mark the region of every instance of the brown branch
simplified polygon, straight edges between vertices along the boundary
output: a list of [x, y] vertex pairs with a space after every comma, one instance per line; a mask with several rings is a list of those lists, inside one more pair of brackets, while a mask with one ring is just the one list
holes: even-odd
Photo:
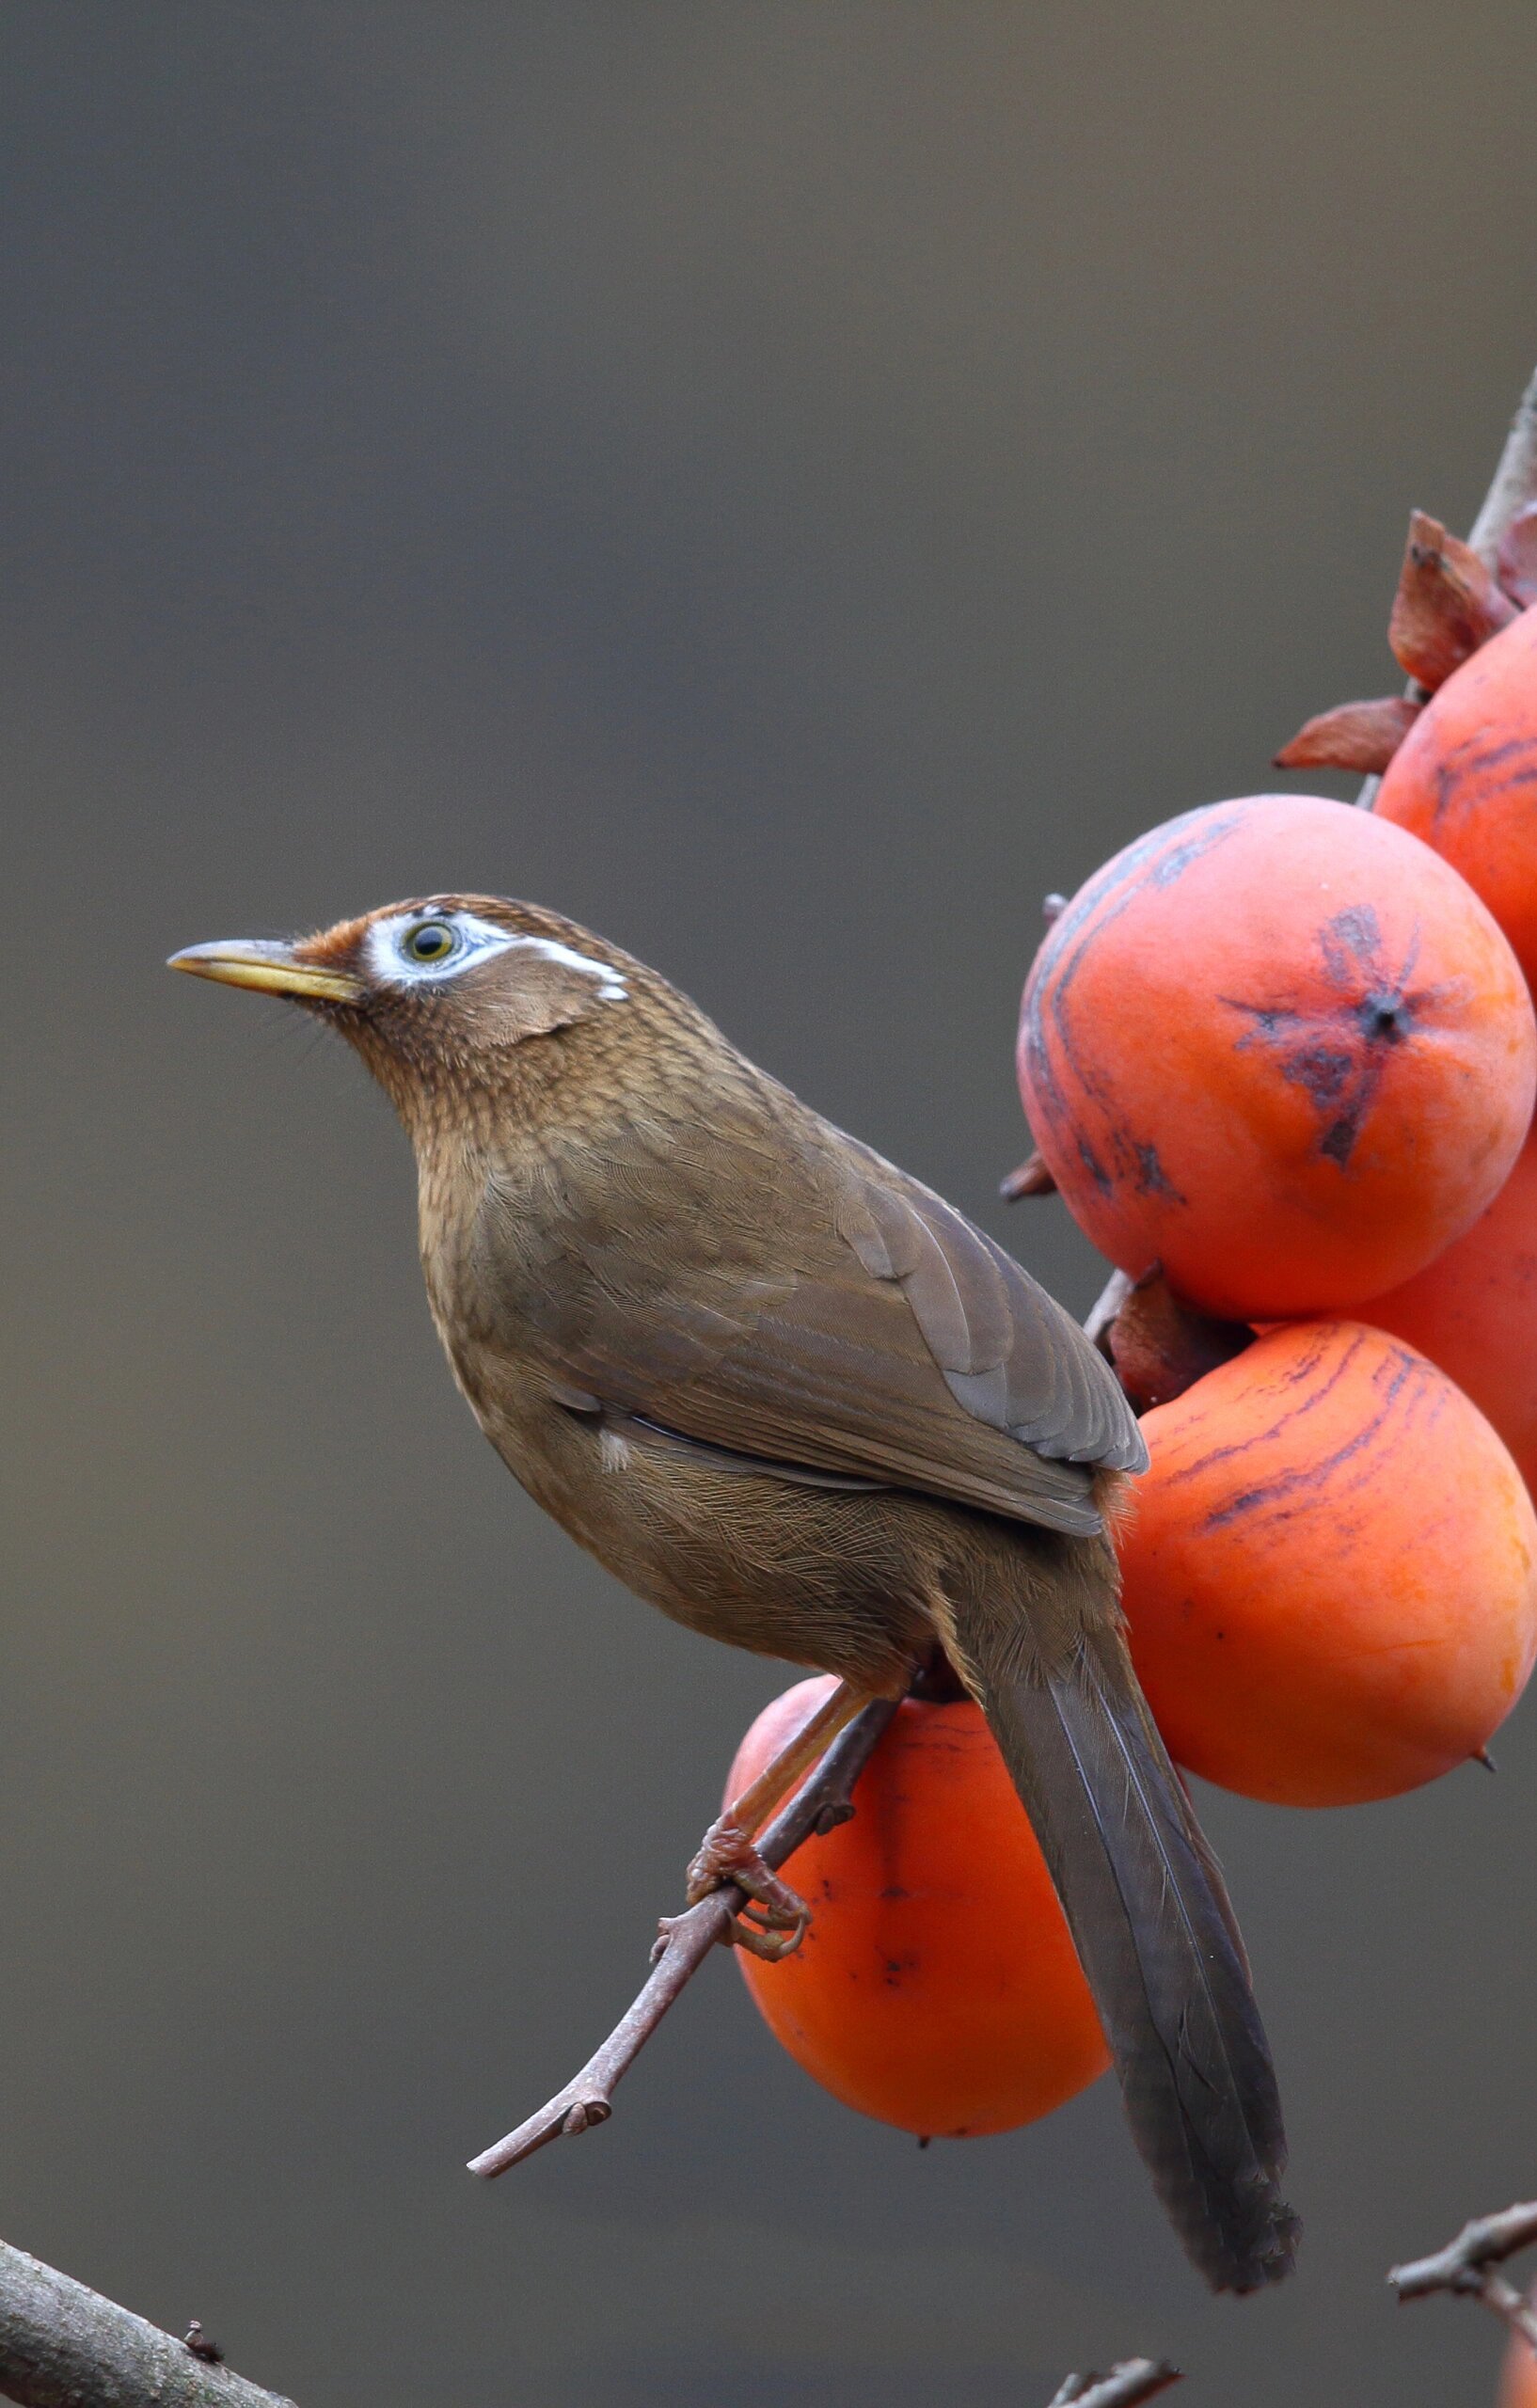
[[1497, 470], [1468, 537], [1469, 547], [1492, 569], [1496, 564], [1501, 540], [1521, 511], [1537, 498], [1537, 375], [1535, 372], [1518, 404]]
[[1500, 587], [1520, 609], [1529, 608], [1537, 598], [1537, 504], [1529, 504], [1515, 515], [1499, 541], [1497, 556], [1497, 577]]
[[1525, 2203], [1468, 2223], [1450, 2243], [1435, 2254], [1391, 2269], [1386, 2278], [1402, 2302], [1442, 2290], [1478, 2299], [1521, 2337], [1537, 2355], [1537, 2311], [1507, 2279], [1492, 2271], [1497, 2263], [1537, 2241], [1537, 2203]]
[[[736, 1885], [725, 1885], [676, 1917], [663, 1920], [650, 1977], [619, 2024], [578, 2076], [524, 2124], [469, 2162], [469, 2171], [486, 2178], [497, 2176], [549, 2142], [606, 2121], [612, 2111], [612, 2091], [673, 2003], [747, 1901]], [[759, 1854], [771, 1869], [778, 1869], [807, 1838], [832, 1830], [852, 1814], [851, 1792], [879, 1736], [896, 1711], [895, 1700], [873, 1700], [835, 1740], [808, 1782], [773, 1820], [757, 1843]]]
[[1054, 2397], [1049, 2408], [1135, 2408], [1182, 2378], [1180, 2370], [1168, 2362], [1140, 2358], [1118, 2363], [1103, 2377], [1093, 2374], [1070, 2374]]
[[14, 2247], [0, 2242], [0, 2397], [30, 2408], [293, 2408], [293, 2403], [241, 2377], [109, 2300]]
[[[1490, 570], [1497, 568], [1501, 541], [1522, 510], [1537, 499], [1537, 373], [1535, 370], [1518, 404], [1494, 476], [1469, 534], [1468, 547]], [[1359, 807], [1371, 809], [1379, 782], [1375, 776], [1368, 776], [1356, 799]], [[1425, 690], [1412, 680], [1406, 689], [1407, 699], [1424, 702]]]

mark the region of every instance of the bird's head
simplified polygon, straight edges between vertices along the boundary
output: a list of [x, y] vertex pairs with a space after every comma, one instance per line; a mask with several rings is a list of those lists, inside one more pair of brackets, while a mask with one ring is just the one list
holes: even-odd
[[296, 941], [220, 941], [193, 946], [171, 957], [170, 968], [291, 1000], [334, 1026], [357, 1047], [412, 1126], [420, 1126], [424, 1106], [449, 1093], [498, 1089], [518, 1077], [519, 1048], [576, 1023], [635, 1010], [639, 987], [662, 985], [620, 951], [554, 913], [521, 902], [477, 895], [442, 895], [389, 906]]

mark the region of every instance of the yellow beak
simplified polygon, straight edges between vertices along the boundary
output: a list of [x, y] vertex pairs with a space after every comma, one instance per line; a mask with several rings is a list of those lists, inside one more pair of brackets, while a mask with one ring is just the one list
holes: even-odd
[[312, 965], [296, 958], [293, 946], [280, 941], [215, 941], [182, 950], [169, 958], [167, 967], [227, 984], [303, 1000], [345, 1004], [358, 1001], [364, 990], [362, 982], [345, 972]]

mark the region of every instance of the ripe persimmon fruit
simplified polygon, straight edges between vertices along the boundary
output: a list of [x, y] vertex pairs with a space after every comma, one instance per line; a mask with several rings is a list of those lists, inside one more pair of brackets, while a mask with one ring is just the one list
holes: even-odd
[[[1093, 2081], [1110, 2063], [1100, 2022], [1035, 1835], [977, 1706], [907, 1702], [883, 1735], [858, 1785], [854, 1818], [792, 1854], [783, 1872], [812, 1907], [813, 1923], [798, 1952], [776, 1963], [737, 1952], [749, 1989], [771, 2032], [809, 2074], [850, 2108], [917, 2134], [957, 2137], [1000, 2131], [1041, 2117]], [[742, 1741], [727, 1784], [727, 1799], [744, 1789], [835, 1686], [823, 1676], [798, 1683], [763, 1711]]]
[[1422, 1269], [1479, 1216], [1505, 1180], [1529, 1126], [1537, 1073], [1537, 1026], [1517, 962], [1491, 915], [1446, 862], [1386, 821], [1333, 801], [1303, 796], [1260, 796], [1190, 811], [1132, 844], [1097, 873], [1054, 921], [1025, 986], [1017, 1059], [1021, 1091], [1037, 1144], [1078, 1223], [1111, 1259], [1135, 1276], [1159, 1262], [1175, 1291], [1212, 1312], [1244, 1321], [1355, 1307]]
[[[1537, 2355], [1521, 2334], [1513, 2334], [1507, 2348], [1498, 2395], [1498, 2408], [1537, 2408]], [[1537, 2305], [1537, 2294], [1533, 2294], [1533, 2304]]]
[[1537, 1491], [1537, 1135], [1529, 1137], [1504, 1186], [1478, 1222], [1419, 1275], [1364, 1307], [1366, 1318], [1430, 1356], [1483, 1412], [1511, 1451], [1530, 1493]]
[[1482, 898], [1511, 942], [1529, 984], [1537, 990], [1537, 610], [1529, 609], [1456, 670], [1421, 712], [1385, 772], [1373, 804], [1375, 815], [1418, 835], [1454, 866]]
[[1396, 1339], [1358, 1322], [1320, 1321], [1279, 1325], [1141, 1421], [1152, 1461], [1118, 1538], [1133, 1656], [1155, 1717], [1176, 1761], [1219, 1784], [1260, 1799], [1302, 1806], [1343, 1805], [1392, 1796], [1432, 1780], [1482, 1748], [1522, 1691], [1537, 1653], [1537, 1517], [1513, 1461], [1489, 1422], [1437, 1367]]

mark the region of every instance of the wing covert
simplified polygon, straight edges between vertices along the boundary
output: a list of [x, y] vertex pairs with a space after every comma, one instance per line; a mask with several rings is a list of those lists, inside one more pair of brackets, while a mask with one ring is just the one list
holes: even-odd
[[[535, 1275], [517, 1301], [551, 1378], [703, 1445], [816, 1472], [915, 1490], [988, 1512], [1083, 1534], [1102, 1527], [1091, 1490], [1096, 1467], [1137, 1469], [1147, 1461], [1138, 1428], [1111, 1372], [1070, 1317], [999, 1248], [930, 1191], [797, 1105], [783, 1144], [732, 1148], [733, 1183], [724, 1191], [711, 1133], [695, 1127], [632, 1136], [623, 1162], [604, 1164], [607, 1196], [622, 1185], [628, 1215], [642, 1214], [654, 1240], [642, 1249], [576, 1183], [540, 1221], [549, 1237], [543, 1278]], [[480, 1257], [487, 1271], [509, 1255], [494, 1226], [499, 1200], [489, 1189]], [[763, 1244], [768, 1226], [786, 1234], [785, 1261]]]

